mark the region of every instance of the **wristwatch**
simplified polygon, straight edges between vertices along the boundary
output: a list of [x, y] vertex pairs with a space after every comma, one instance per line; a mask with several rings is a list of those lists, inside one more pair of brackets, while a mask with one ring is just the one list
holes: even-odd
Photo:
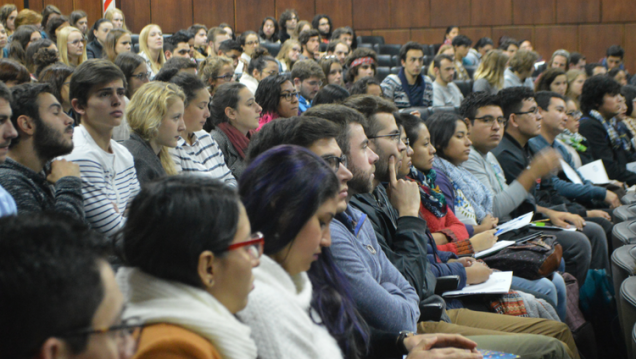
[[414, 333], [410, 331], [400, 331], [396, 341], [396, 347], [403, 352], [401, 353], [405, 355], [409, 354], [408, 353], [408, 350], [405, 345], [404, 342], [405, 338], [410, 337], [414, 335]]

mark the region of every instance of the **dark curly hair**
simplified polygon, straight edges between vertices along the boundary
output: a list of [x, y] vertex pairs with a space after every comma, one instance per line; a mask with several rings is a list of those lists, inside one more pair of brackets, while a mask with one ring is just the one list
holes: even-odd
[[596, 110], [603, 104], [605, 94], [614, 96], [620, 93], [621, 85], [612, 78], [605, 76], [592, 76], [586, 80], [583, 86], [581, 97], [580, 96], [581, 109], [583, 113], [588, 113], [592, 110]]

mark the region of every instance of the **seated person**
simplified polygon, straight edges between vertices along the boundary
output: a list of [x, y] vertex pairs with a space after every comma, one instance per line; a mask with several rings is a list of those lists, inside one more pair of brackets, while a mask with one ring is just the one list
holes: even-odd
[[[0, 152], [0, 165], [5, 161], [8, 150], [12, 140], [17, 137], [17, 132], [11, 121], [11, 108], [10, 104], [11, 100], [11, 93], [8, 87], [0, 81], [0, 140], [2, 140], [2, 149]], [[0, 217], [18, 214], [17, 213], [17, 206], [12, 196], [0, 185]]]
[[321, 67], [313, 60], [301, 60], [296, 62], [295, 63], [291, 71], [291, 78], [295, 87], [299, 94], [299, 113], [302, 113], [311, 107], [311, 103], [323, 84], [324, 77], [324, 73]]
[[178, 174], [175, 164], [168, 149], [176, 147], [179, 139], [179, 134], [186, 129], [183, 118], [185, 95], [179, 86], [158, 81], [154, 81], [141, 87], [132, 98], [127, 110], [127, 120], [132, 132], [129, 139], [122, 143], [133, 156], [138, 179], [142, 185], [163, 176]]
[[346, 67], [348, 69], [345, 76], [345, 84], [348, 89], [357, 81], [365, 77], [372, 77], [376, 75], [377, 61], [377, 55], [372, 49], [364, 48], [358, 48], [354, 50], [347, 56], [345, 69]]
[[71, 103], [75, 112], [80, 116], [80, 126], [75, 127], [73, 139], [73, 151], [63, 158], [78, 164], [80, 168], [85, 215], [92, 228], [107, 235], [114, 235], [124, 223], [129, 203], [139, 190], [139, 185], [132, 155], [125, 147], [112, 140], [113, 129], [120, 124], [125, 110], [125, 75], [116, 65], [107, 60], [90, 60], [77, 67], [71, 79], [70, 90]]
[[254, 50], [251, 56], [251, 60], [246, 72], [244, 72], [240, 79], [240, 83], [245, 84], [252, 93], [256, 93], [259, 83], [264, 79], [270, 76], [274, 76], [278, 75], [279, 66], [274, 57], [270, 56], [265, 49], [258, 48]]
[[350, 96], [349, 91], [345, 88], [339, 85], [330, 84], [323, 87], [315, 96], [313, 101], [313, 105], [326, 104], [335, 104], [340, 103]]
[[385, 97], [393, 102], [398, 108], [421, 107], [428, 107], [432, 106], [433, 100], [433, 85], [428, 77], [421, 73], [424, 60], [424, 54], [422, 46], [415, 42], [408, 42], [401, 47], [399, 55], [402, 67], [397, 75], [391, 74], [383, 80], [381, 86]]
[[570, 98], [566, 98], [566, 112], [567, 120], [565, 124], [565, 129], [557, 137], [558, 140], [568, 152], [575, 169], [593, 161], [593, 160], [590, 154], [589, 145], [586, 138], [579, 133], [580, 119], [582, 115], [575, 100]]
[[51, 358], [62, 357], [95, 358], [104, 357], [122, 359], [131, 359], [135, 354], [135, 337], [144, 325], [139, 320], [131, 318], [122, 320], [121, 314], [124, 308], [125, 300], [116, 283], [113, 271], [108, 263], [95, 247], [95, 242], [104, 240], [76, 223], [70, 223], [57, 216], [38, 214], [32, 214], [15, 217], [0, 218], [0, 290], [3, 294], [0, 299], [2, 334], [0, 342], [4, 356], [12, 358]]
[[204, 174], [220, 180], [232, 186], [236, 186], [237, 182], [230, 169], [226, 164], [218, 144], [209, 133], [203, 130], [203, 126], [210, 115], [208, 104], [210, 100], [210, 95], [204, 83], [194, 75], [186, 74], [179, 74], [169, 81], [179, 86], [185, 94], [186, 99], [183, 119], [185, 124], [185, 130], [181, 132], [176, 148], [169, 149], [178, 173], [184, 173]]
[[447, 55], [437, 55], [433, 61], [433, 67], [435, 74], [435, 81], [433, 84], [433, 107], [459, 107], [464, 97], [461, 91], [453, 81], [455, 70], [452, 58]]
[[164, 42], [163, 49], [166, 60], [168, 60], [173, 57], [180, 57], [188, 59], [191, 59], [191, 55], [192, 55], [190, 50], [189, 41], [195, 37], [189, 32], [183, 30], [179, 30], [171, 36]]
[[383, 97], [383, 93], [381, 87], [381, 85], [379, 81], [373, 77], [365, 77], [354, 83], [350, 88], [350, 94], [353, 95], [361, 94], [365, 94], [381, 97]]
[[534, 84], [531, 76], [534, 70], [534, 65], [540, 56], [538, 54], [532, 51], [520, 50], [511, 55], [509, 62], [510, 67], [505, 70], [504, 75], [504, 88], [511, 87], [524, 86], [534, 90]]
[[231, 357], [257, 358], [257, 347], [247, 326], [236, 319], [235, 314], [247, 305], [248, 295], [253, 287], [252, 267], [258, 266], [263, 247], [262, 234], [252, 232], [243, 206], [235, 190], [212, 178], [201, 176], [173, 176], [160, 179], [145, 186], [131, 204], [129, 219], [121, 233], [126, 266], [119, 270], [117, 279], [124, 291], [127, 304], [123, 314], [123, 318], [138, 318], [144, 321], [145, 327], [139, 339], [137, 358], [180, 357], [212, 358]]
[[197, 75], [197, 64], [189, 59], [181, 57], [173, 57], [169, 60], [167, 60], [162, 69], [158, 72], [153, 81], [157, 81], [168, 82], [171, 78], [175, 76], [179, 73], [189, 73], [193, 75]]
[[334, 56], [337, 58], [341, 65], [344, 65], [346, 58], [351, 50], [349, 45], [342, 41], [338, 40], [332, 41], [329, 42], [327, 49], [327, 56]]
[[461, 80], [468, 80], [472, 79], [464, 67], [463, 62], [464, 59], [468, 53], [472, 44], [472, 40], [464, 35], [457, 35], [452, 39], [451, 43], [454, 49], [455, 56], [454, 59], [453, 64], [455, 68], [455, 77], [452, 79]]
[[[54, 159], [60, 156], [69, 154], [73, 149], [73, 119], [65, 114], [60, 104], [53, 94], [50, 85], [31, 83], [12, 87], [10, 113], [12, 112], [11, 121], [19, 136], [11, 140], [6, 161], [0, 164], [0, 184], [13, 198], [17, 204], [18, 214], [51, 211], [65, 214], [79, 221], [84, 221], [84, 207], [79, 167], [76, 163]], [[2, 86], [8, 92], [7, 88]]]
[[261, 129], [266, 124], [279, 118], [290, 118], [298, 115], [299, 103], [299, 95], [294, 86], [289, 75], [275, 75], [267, 78], [260, 82], [255, 94], [255, 100], [262, 108], [261, 115], [259, 119], [259, 125], [257, 131]]

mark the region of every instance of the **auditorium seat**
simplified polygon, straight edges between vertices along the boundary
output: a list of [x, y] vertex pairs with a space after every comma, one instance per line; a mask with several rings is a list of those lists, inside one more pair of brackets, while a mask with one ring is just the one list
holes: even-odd
[[378, 56], [377, 54], [378, 62], [378, 66], [383, 67], [389, 67], [393, 66], [393, 62], [390, 54], [379, 54]]
[[476, 72], [477, 66], [465, 66], [465, 68], [467, 72], [471, 79], [473, 79], [474, 74], [475, 70]]
[[[615, 249], [611, 256], [611, 267], [613, 284], [614, 288], [620, 288], [623, 282], [630, 277], [636, 275], [636, 245], [628, 245]], [[620, 297], [616, 296], [618, 314], [621, 318], [621, 312]]]
[[397, 74], [395, 75], [399, 74], [400, 70], [401, 70], [401, 66], [395, 66], [390, 69], [391, 74]]
[[361, 44], [385, 44], [385, 41], [383, 36], [358, 36], [357, 39], [358, 46], [359, 48]]
[[401, 62], [399, 56], [400, 55], [393, 55], [392, 58], [392, 62], [393, 62], [392, 66], [401, 66]]
[[399, 44], [378, 44], [378, 53], [380, 54], [393, 55], [399, 55], [400, 49], [403, 46]]
[[426, 45], [422, 45], [424, 51], [424, 55], [427, 56], [434, 56], [435, 54], [435, 50], [434, 45], [428, 45], [424, 44]]
[[140, 52], [139, 43], [135, 44], [132, 47], [133, 52], [138, 54]]
[[466, 97], [472, 93], [473, 84], [473, 80], [454, 80], [453, 82], [456, 84], [462, 93], [464, 97]]
[[626, 195], [621, 198], [621, 202], [624, 204], [627, 204], [636, 203], [636, 192], [628, 192]]
[[131, 34], [131, 39], [132, 49], [134, 53], [138, 53], [139, 51], [139, 34]]
[[618, 248], [625, 245], [636, 244], [636, 219], [632, 219], [614, 225], [612, 232], [612, 242], [613, 248]]
[[390, 67], [379, 66], [376, 70], [376, 74], [375, 78], [379, 81], [382, 82], [390, 73]]
[[457, 107], [429, 107], [429, 110], [431, 113], [432, 114], [440, 112], [450, 112], [459, 113], [459, 108]]
[[281, 45], [280, 43], [276, 43], [264, 42], [266, 43], [261, 43], [260, 46], [266, 49], [268, 49], [267, 50], [271, 56], [276, 57], [280, 51]]
[[365, 43], [359, 43], [357, 47], [360, 48], [365, 48], [374, 49], [374, 48], [373, 44]]
[[634, 353], [636, 353], [636, 323], [632, 331], [631, 340], [632, 355], [633, 355], [631, 359], [635, 359], [634, 357]]
[[[634, 325], [636, 322], [636, 277], [632, 276], [627, 278], [622, 284], [620, 288], [620, 304], [621, 310], [619, 313], [619, 319], [625, 343], [632, 343], [632, 333]], [[628, 358], [634, 358], [634, 353], [631, 344], [627, 345]]]
[[415, 111], [419, 112], [420, 116], [420, 118], [424, 121], [432, 114], [429, 108], [427, 107], [409, 107], [411, 108], [407, 108], [401, 109], [398, 111], [401, 113], [410, 113], [414, 111]]
[[613, 212], [614, 217], [619, 221], [617, 222], [623, 222], [627, 220], [634, 219], [636, 219], [636, 204], [631, 204], [627, 205], [624, 205], [616, 208]]

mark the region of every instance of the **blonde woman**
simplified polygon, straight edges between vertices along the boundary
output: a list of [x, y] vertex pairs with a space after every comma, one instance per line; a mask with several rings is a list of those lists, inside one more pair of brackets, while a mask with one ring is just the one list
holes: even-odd
[[161, 28], [155, 24], [150, 24], [145, 26], [140, 33], [139, 40], [140, 51], [139, 55], [144, 58], [147, 64], [150, 78], [152, 80], [162, 67], [166, 61], [163, 49], [163, 36]]
[[184, 107], [185, 95], [179, 86], [162, 82], [149, 82], [141, 87], [135, 94], [126, 108], [126, 116], [131, 132], [130, 138], [122, 143], [133, 156], [138, 180], [142, 185], [155, 179], [167, 175], [174, 175], [178, 173], [168, 149], [176, 147], [180, 132], [185, 130], [184, 115]]
[[492, 50], [485, 55], [474, 75], [473, 92], [478, 92], [482, 91], [494, 95], [503, 88], [504, 82], [504, 74], [509, 57], [500, 50]]
[[111, 8], [113, 9], [109, 9], [104, 15], [104, 19], [105, 18], [109, 20], [113, 23], [113, 28], [118, 29], [122, 29], [128, 31], [128, 29], [126, 26], [124, 13], [119, 9], [115, 8]]
[[86, 43], [84, 36], [80, 30], [74, 27], [69, 26], [64, 28], [59, 32], [57, 45], [61, 62], [69, 66], [76, 67], [87, 60]]
[[276, 58], [280, 64], [280, 73], [286, 72], [290, 72], [294, 63], [298, 60], [301, 50], [300, 43], [296, 40], [290, 39], [284, 42]]
[[112, 62], [114, 62], [117, 56], [122, 53], [131, 51], [132, 45], [131, 35], [129, 31], [121, 29], [112, 29], [108, 34], [105, 41], [104, 46], [104, 53], [103, 57], [107, 58]]
[[571, 69], [566, 72], [567, 81], [568, 85], [566, 95], [566, 97], [571, 99], [575, 103], [577, 108], [581, 108], [580, 107], [579, 97], [581, 96], [583, 85], [587, 78], [585, 71], [576, 69]]
[[199, 67], [199, 75], [202, 81], [207, 85], [210, 95], [214, 96], [217, 88], [224, 83], [233, 82], [233, 75], [234, 73], [232, 60], [223, 56], [218, 56], [216, 57], [209, 57], [203, 61], [201, 63]]

